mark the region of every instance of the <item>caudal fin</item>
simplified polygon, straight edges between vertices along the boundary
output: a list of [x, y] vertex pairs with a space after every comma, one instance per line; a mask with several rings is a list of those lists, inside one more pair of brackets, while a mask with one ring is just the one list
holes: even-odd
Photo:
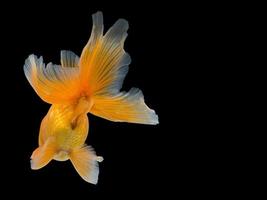
[[119, 19], [103, 36], [103, 17], [102, 12], [98, 12], [92, 15], [93, 21], [93, 26], [91, 35], [89, 40], [87, 44], [84, 48], [82, 52], [79, 65], [80, 65], [80, 76], [82, 84], [89, 96], [95, 95], [106, 94], [114, 94], [118, 93], [121, 88], [124, 79], [128, 71], [128, 66], [131, 61], [130, 56], [125, 52], [123, 48], [125, 39], [127, 38], [128, 23], [125, 19]]
[[70, 51], [61, 51], [61, 66], [49, 63], [46, 67], [43, 63], [42, 57], [38, 58], [32, 54], [25, 62], [24, 70], [27, 78], [38, 95], [45, 101], [52, 104], [58, 104], [73, 103], [83, 96], [92, 101], [94, 105], [91, 112], [96, 115], [113, 121], [117, 121], [148, 124], [158, 124], [158, 118], [156, 113], [145, 104], [142, 92], [138, 89], [131, 89], [128, 93], [124, 92], [120, 92], [124, 79], [128, 71], [128, 66], [131, 61], [131, 57], [124, 50], [124, 42], [127, 36], [128, 24], [127, 20], [121, 19], [117, 20], [113, 26], [104, 34], [103, 17], [102, 12], [98, 12], [92, 15], [93, 21], [93, 26], [90, 38], [83, 50], [80, 58]]
[[124, 50], [124, 42], [127, 36], [128, 22], [123, 19], [119, 19], [103, 36], [103, 17], [101, 11], [93, 15], [93, 27], [90, 39], [84, 48], [80, 60], [80, 74], [81, 82], [87, 93], [92, 99], [94, 103], [93, 107], [90, 112], [96, 115], [112, 121], [129, 122], [147, 124], [158, 124], [158, 117], [155, 112], [146, 105], [141, 90], [135, 88], [131, 89], [128, 93], [124, 92], [120, 92], [124, 79], [128, 71], [128, 66], [131, 61], [130, 57]]
[[94, 99], [94, 104], [90, 112], [93, 114], [112, 121], [119, 122], [139, 123], [144, 124], [158, 124], [158, 117], [154, 110], [150, 109], [145, 103], [142, 91], [136, 88], [132, 88], [129, 92], [122, 92], [116, 95], [110, 96], [96, 96]]
[[78, 62], [79, 58], [73, 53], [68, 51], [61, 51], [61, 58], [62, 66], [50, 63], [46, 65], [43, 62], [43, 57], [38, 58], [34, 55], [30, 55], [25, 61], [24, 70], [26, 76], [31, 85], [38, 95], [46, 102], [52, 104], [57, 104], [68, 103], [76, 100], [80, 94], [79, 73]]
[[88, 146], [84, 146], [84, 147], [77, 149], [73, 150], [70, 154], [70, 159], [74, 167], [80, 176], [86, 181], [93, 184], [97, 184], [99, 171], [98, 162], [102, 162], [103, 160], [103, 158], [99, 156], [96, 156], [96, 155], [92, 147]]

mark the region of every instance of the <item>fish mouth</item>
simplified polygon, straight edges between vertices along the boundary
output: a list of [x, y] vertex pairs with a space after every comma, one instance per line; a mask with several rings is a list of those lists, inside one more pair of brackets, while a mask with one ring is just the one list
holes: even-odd
[[69, 159], [69, 152], [65, 150], [61, 150], [59, 151], [55, 154], [55, 155], [53, 159], [59, 161], [65, 161]]

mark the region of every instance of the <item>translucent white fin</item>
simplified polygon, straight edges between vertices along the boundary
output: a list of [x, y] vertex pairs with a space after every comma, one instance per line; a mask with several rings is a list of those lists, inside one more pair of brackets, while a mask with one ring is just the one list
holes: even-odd
[[94, 99], [95, 104], [93, 106], [90, 112], [93, 114], [106, 119], [117, 122], [128, 122], [132, 123], [151, 124], [158, 124], [158, 117], [154, 110], [150, 109], [145, 103], [142, 91], [136, 88], [132, 88], [128, 93], [122, 92], [116, 95], [112, 96], [96, 96]]
[[88, 146], [84, 146], [84, 147], [77, 149], [73, 150], [70, 154], [70, 159], [72, 163], [76, 170], [83, 179], [88, 182], [93, 184], [97, 184], [98, 180], [99, 171], [98, 162], [103, 160], [103, 158], [96, 155], [92, 147]]
[[62, 67], [78, 67], [79, 63], [79, 57], [74, 53], [72, 51], [62, 50], [61, 53], [61, 63]]
[[38, 95], [46, 102], [51, 104], [68, 103], [75, 100], [80, 93], [79, 74], [79, 69], [72, 67], [62, 67], [58, 65], [54, 65], [50, 62], [46, 67], [43, 61], [43, 57], [38, 58], [34, 55], [30, 55], [25, 61], [24, 70], [26, 76], [28, 80]]
[[123, 19], [119, 19], [107, 32], [103, 37], [103, 18], [102, 13], [99, 12], [93, 15], [93, 27], [91, 35], [89, 41], [83, 50], [80, 61], [80, 74], [82, 81], [83, 87], [87, 89], [89, 95], [117, 94], [121, 88], [124, 79], [128, 71], [128, 66], [131, 61], [130, 56], [125, 52], [123, 48], [124, 42], [127, 36], [128, 25], [127, 21]]

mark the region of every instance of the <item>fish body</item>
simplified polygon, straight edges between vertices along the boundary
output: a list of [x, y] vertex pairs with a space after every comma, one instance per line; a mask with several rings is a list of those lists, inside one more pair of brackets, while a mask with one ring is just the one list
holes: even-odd
[[70, 160], [78, 173], [86, 181], [95, 184], [97, 183], [99, 171], [97, 163], [103, 160], [102, 156], [97, 156], [92, 147], [85, 144], [89, 129], [89, 120], [87, 114], [90, 113], [114, 122], [124, 122], [146, 124], [158, 124], [158, 117], [155, 112], [146, 105], [141, 90], [134, 88], [127, 92], [120, 91], [124, 79], [128, 71], [128, 66], [131, 61], [130, 56], [123, 50], [123, 45], [127, 35], [128, 25], [127, 20], [120, 19], [103, 35], [103, 17], [101, 12], [98, 12], [93, 15], [93, 26], [91, 36], [87, 44], [83, 50], [80, 58], [72, 52], [65, 50], [61, 51], [61, 65], [55, 65], [51, 63], [44, 65], [42, 57], [31, 55], [25, 60], [24, 71], [26, 76], [35, 91], [40, 97], [44, 101], [52, 105], [41, 123], [39, 134], [39, 145], [32, 154], [31, 159], [31, 169], [39, 169], [45, 166], [52, 160], [63, 161]]
[[[55, 139], [58, 154], [62, 151], [66, 152], [70, 152], [74, 148], [79, 148], [83, 146], [87, 137], [89, 128], [89, 123], [87, 115], [88, 105], [87, 101], [81, 100], [77, 104], [65, 105], [52, 105], [49, 110], [47, 114], [42, 121], [40, 130], [39, 139], [39, 145], [42, 146], [45, 142], [45, 141], [51, 137]], [[82, 108], [84, 110], [77, 110]]]

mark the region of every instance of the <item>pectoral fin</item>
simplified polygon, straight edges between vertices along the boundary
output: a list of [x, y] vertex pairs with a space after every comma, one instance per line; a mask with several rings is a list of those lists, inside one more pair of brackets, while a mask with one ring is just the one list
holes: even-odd
[[72, 151], [70, 155], [70, 159], [72, 163], [76, 170], [83, 179], [88, 182], [93, 184], [97, 184], [99, 171], [98, 163], [96, 162], [100, 162], [104, 159], [101, 157], [97, 156], [91, 146], [85, 146], [83, 147]]
[[45, 143], [44, 145], [40, 146], [37, 149], [36, 148], [32, 154], [31, 159], [31, 169], [36, 170], [41, 168], [45, 166], [52, 160], [54, 155], [55, 155], [56, 150], [55, 145], [53, 139], [51, 139], [49, 138]]

